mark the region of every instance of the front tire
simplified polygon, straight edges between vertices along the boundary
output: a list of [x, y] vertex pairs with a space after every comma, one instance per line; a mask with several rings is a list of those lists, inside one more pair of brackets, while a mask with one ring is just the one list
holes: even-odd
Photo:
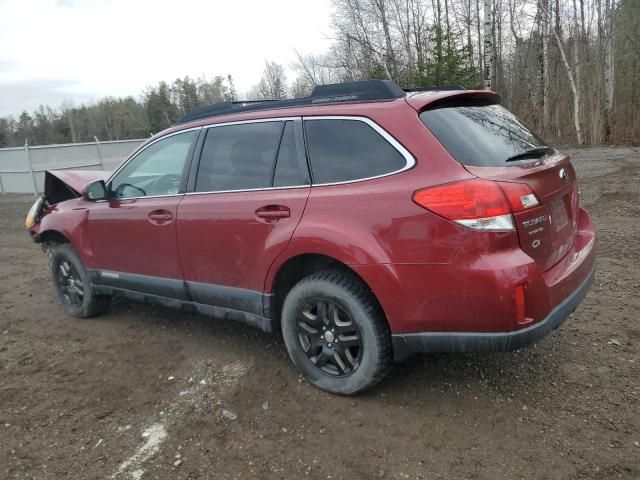
[[369, 288], [353, 273], [336, 270], [330, 270], [317, 273], [303, 279], [290, 290], [283, 304], [281, 325], [284, 342], [291, 360], [312, 384], [319, 388], [335, 394], [349, 395], [364, 391], [374, 386], [384, 377], [391, 365], [392, 353], [389, 328], [381, 308]]
[[51, 259], [51, 268], [53, 283], [59, 298], [70, 315], [80, 318], [89, 318], [100, 314], [107, 310], [111, 300], [110, 296], [96, 294], [90, 282], [85, 268], [79, 256], [69, 244], [61, 244], [53, 248]]

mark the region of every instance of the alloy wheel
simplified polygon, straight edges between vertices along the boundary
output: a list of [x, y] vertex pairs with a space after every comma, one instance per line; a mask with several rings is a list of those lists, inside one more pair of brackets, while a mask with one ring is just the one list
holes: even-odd
[[84, 284], [78, 272], [71, 262], [64, 260], [58, 266], [58, 282], [65, 302], [74, 307], [81, 307], [84, 300]]
[[297, 323], [298, 338], [304, 352], [314, 366], [326, 374], [334, 376], [345, 376], [351, 374], [357, 369], [362, 357], [363, 349], [361, 334], [356, 324], [346, 311], [332, 301], [324, 299], [315, 299], [306, 303], [300, 313]]

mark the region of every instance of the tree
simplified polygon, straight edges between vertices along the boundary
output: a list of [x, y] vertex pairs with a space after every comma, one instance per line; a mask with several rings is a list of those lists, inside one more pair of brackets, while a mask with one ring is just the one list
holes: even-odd
[[311, 85], [307, 79], [301, 76], [296, 79], [293, 83], [291, 87], [291, 96], [294, 98], [301, 98], [310, 95], [313, 89], [314, 85]]
[[332, 55], [326, 54], [309, 54], [303, 55], [295, 49], [296, 61], [291, 66], [298, 76], [298, 78], [294, 83], [298, 80], [309, 86], [314, 86], [340, 82], [339, 68], [332, 60]]
[[171, 93], [171, 89], [166, 82], [160, 82], [157, 87], [152, 87], [146, 92], [144, 101], [145, 105], [145, 116], [151, 132], [157, 132], [167, 128], [178, 118], [178, 107], [172, 103]]
[[[367, 79], [391, 79], [404, 87], [444, 84], [460, 84], [468, 88], [489, 87], [501, 95], [505, 105], [551, 142], [583, 144], [640, 143], [640, 0], [451, 0], [333, 0], [332, 45], [324, 52], [292, 52], [296, 57], [291, 67], [296, 76], [288, 86], [284, 68], [275, 62], [266, 62], [263, 74], [249, 95], [256, 99], [306, 96], [316, 85]], [[232, 77], [219, 76], [196, 78], [186, 76], [170, 82], [161, 82], [147, 88], [140, 97], [108, 98], [77, 106], [67, 103], [56, 109], [45, 105], [35, 111], [0, 119], [0, 142], [8, 146], [54, 142], [76, 142], [122, 138], [144, 137], [173, 125], [185, 112], [202, 105], [238, 99]]]
[[258, 99], [283, 99], [287, 97], [286, 84], [286, 77], [283, 66], [272, 61], [265, 61], [265, 67], [262, 78], [255, 88], [255, 94]]
[[485, 89], [491, 89], [493, 81], [494, 55], [493, 48], [493, 29], [492, 0], [484, 0], [484, 70], [484, 85]]
[[604, 0], [605, 4], [605, 13], [604, 44], [604, 88], [605, 92], [604, 109], [604, 142], [608, 144], [611, 140], [613, 111], [614, 107], [615, 77], [615, 33], [614, 29], [615, 21], [615, 0]]

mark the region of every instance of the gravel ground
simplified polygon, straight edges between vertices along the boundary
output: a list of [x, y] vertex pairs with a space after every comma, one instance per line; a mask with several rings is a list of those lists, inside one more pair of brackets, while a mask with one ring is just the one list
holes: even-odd
[[204, 317], [118, 300], [108, 314], [84, 322], [67, 316], [54, 294], [44, 257], [23, 231], [22, 221], [33, 197], [3, 195], [0, 203], [0, 478], [75, 479], [247, 479], [362, 479], [380, 478], [399, 479], [582, 479], [640, 479], [640, 362], [639, 287], [640, 149], [602, 148], [574, 150], [574, 162], [581, 179], [582, 201], [592, 213], [598, 233], [598, 273], [590, 293], [566, 325], [532, 348], [508, 354], [424, 355], [395, 366], [388, 378], [372, 392], [353, 398], [332, 397], [308, 385], [294, 371], [278, 338], [239, 324], [227, 324]]

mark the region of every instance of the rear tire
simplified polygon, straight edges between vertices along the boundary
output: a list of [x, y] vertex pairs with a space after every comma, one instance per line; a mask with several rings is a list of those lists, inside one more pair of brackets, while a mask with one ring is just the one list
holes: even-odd
[[364, 391], [379, 383], [390, 368], [392, 357], [391, 335], [384, 313], [369, 288], [355, 274], [338, 270], [327, 270], [304, 278], [291, 289], [284, 301], [281, 320], [283, 339], [291, 360], [312, 384], [321, 389], [335, 394], [348, 395]]
[[53, 283], [59, 298], [70, 315], [80, 318], [88, 318], [101, 314], [109, 308], [111, 296], [96, 294], [88, 278], [87, 272], [80, 258], [70, 244], [59, 244], [52, 249], [51, 260], [51, 268]]

